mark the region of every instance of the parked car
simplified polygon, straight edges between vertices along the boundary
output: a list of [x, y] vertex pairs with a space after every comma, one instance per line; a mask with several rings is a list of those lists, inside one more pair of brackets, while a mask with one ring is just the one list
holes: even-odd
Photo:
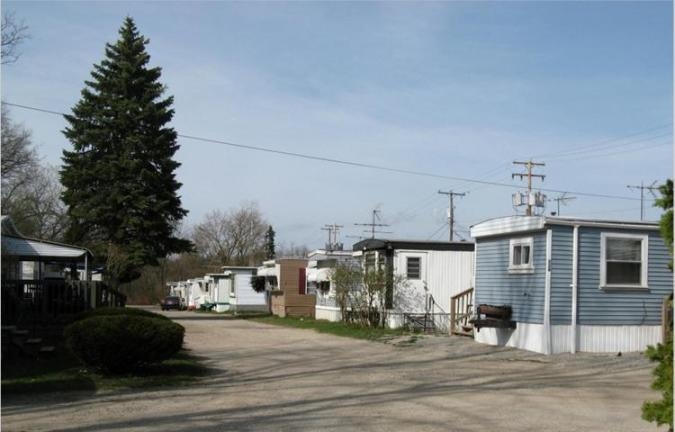
[[180, 297], [176, 296], [166, 296], [161, 302], [161, 308], [163, 311], [166, 310], [174, 309], [179, 310], [181, 309], [181, 301]]

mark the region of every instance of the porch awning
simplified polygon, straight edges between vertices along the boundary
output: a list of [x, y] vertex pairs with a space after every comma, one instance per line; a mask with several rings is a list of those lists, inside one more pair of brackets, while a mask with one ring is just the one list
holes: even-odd
[[266, 267], [262, 268], [259, 268], [257, 272], [257, 276], [266, 277], [276, 276], [277, 275], [275, 267]]
[[319, 269], [308, 269], [307, 274], [307, 282], [315, 282], [317, 283], [330, 281], [331, 269], [329, 268], [323, 268]]
[[1, 241], [2, 255], [25, 261], [44, 261], [48, 260], [55, 261], [65, 261], [82, 258], [88, 255], [92, 256], [91, 252], [85, 248], [52, 242], [2, 235]]

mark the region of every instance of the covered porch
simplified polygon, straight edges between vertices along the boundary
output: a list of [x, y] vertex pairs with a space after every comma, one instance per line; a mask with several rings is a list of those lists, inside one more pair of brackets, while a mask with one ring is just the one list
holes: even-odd
[[[1, 284], [2, 306], [2, 325], [17, 325], [24, 321], [48, 321], [62, 315], [71, 315], [93, 308], [104, 306], [124, 306], [126, 298], [123, 294], [109, 288], [103, 281], [91, 281], [90, 265], [94, 256], [88, 249], [76, 246], [25, 237], [17, 231], [9, 217], [3, 215], [1, 240], [2, 254], [2, 273]], [[79, 266], [85, 271], [78, 271]]]

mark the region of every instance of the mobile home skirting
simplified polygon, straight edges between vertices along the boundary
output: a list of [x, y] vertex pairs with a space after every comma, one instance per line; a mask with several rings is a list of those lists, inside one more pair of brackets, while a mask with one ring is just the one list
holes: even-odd
[[[603, 353], [634, 352], [644, 351], [648, 345], [655, 345], [662, 341], [661, 326], [598, 326], [576, 325], [577, 343], [576, 351], [581, 352]], [[554, 354], [570, 352], [571, 325], [551, 325], [551, 343], [550, 350], [545, 345], [544, 326], [540, 324], [517, 323], [517, 328], [513, 330], [507, 329], [483, 328], [474, 334], [475, 341], [493, 346], [505, 346], [532, 351], [544, 354]]]
[[315, 305], [315, 319], [320, 320], [325, 320], [333, 322], [337, 322], [341, 320], [341, 313], [339, 307], [325, 306]]

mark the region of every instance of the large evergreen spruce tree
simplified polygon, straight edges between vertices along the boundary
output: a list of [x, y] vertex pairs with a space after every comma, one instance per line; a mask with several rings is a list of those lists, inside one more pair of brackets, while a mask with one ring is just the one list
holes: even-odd
[[175, 178], [175, 170], [181, 165], [172, 158], [178, 149], [177, 135], [173, 128], [167, 126], [173, 116], [173, 97], [163, 97], [164, 86], [159, 82], [161, 67], [147, 67], [150, 57], [145, 48], [149, 41], [139, 33], [132, 18], [127, 17], [119, 32], [121, 38], [114, 44], [106, 44], [105, 57], [91, 72], [92, 79], [87, 81], [80, 100], [65, 118], [69, 124], [63, 132], [73, 145], [72, 151], [64, 151], [61, 180], [64, 187], [63, 200], [68, 205], [71, 225], [69, 239], [87, 244], [105, 264], [108, 277], [115, 285], [138, 278], [142, 265], [156, 265], [157, 259], [172, 253], [190, 250], [191, 242], [175, 237], [175, 226], [188, 212], [182, 208], [178, 191], [181, 185]]

